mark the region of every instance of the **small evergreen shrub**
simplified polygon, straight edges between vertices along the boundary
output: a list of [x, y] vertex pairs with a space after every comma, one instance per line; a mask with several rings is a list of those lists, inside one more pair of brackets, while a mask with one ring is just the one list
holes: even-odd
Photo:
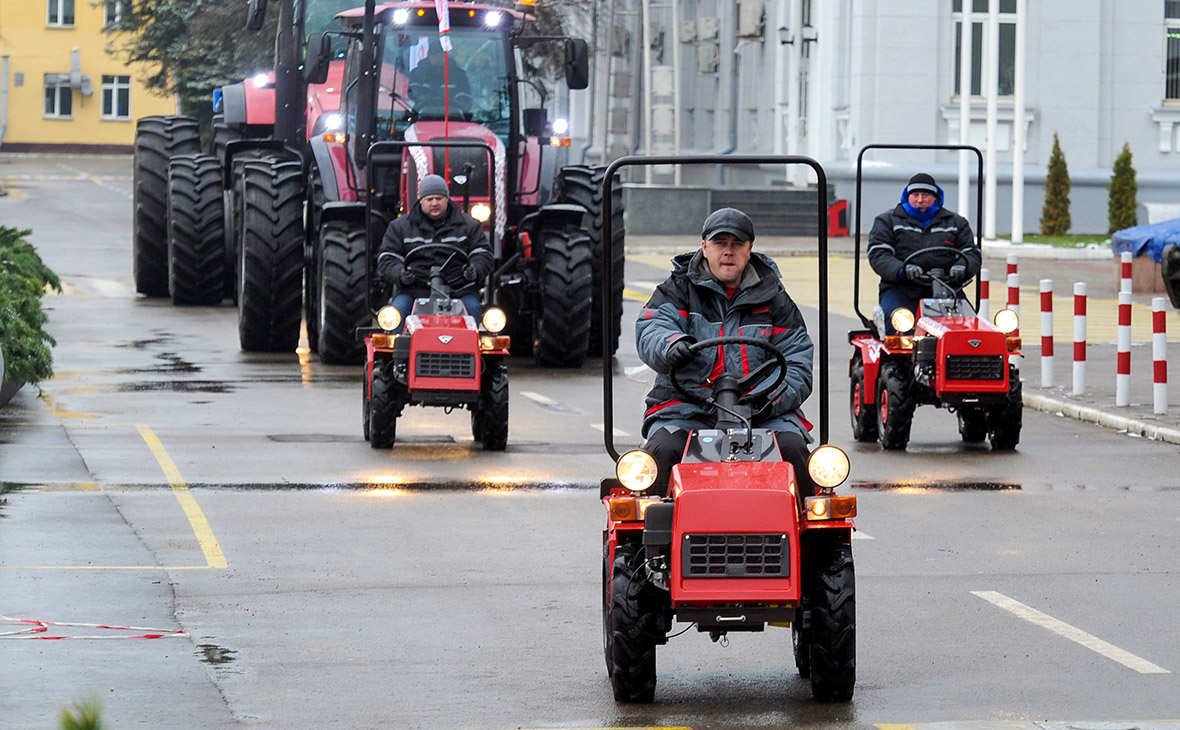
[[0, 345], [3, 349], [4, 363], [3, 382], [32, 384], [51, 378], [53, 374], [50, 347], [57, 343], [42, 329], [47, 319], [41, 307], [41, 298], [47, 287], [61, 291], [60, 280], [42, 261], [33, 246], [25, 238], [32, 232], [0, 225]]
[[1132, 161], [1132, 154], [1128, 143], [1125, 143], [1120, 154], [1114, 162], [1109, 192], [1108, 218], [1110, 227], [1108, 233], [1112, 234], [1116, 231], [1135, 226], [1137, 222], [1137, 189], [1136, 174]]
[[1054, 139], [1045, 186], [1045, 200], [1040, 221], [1041, 235], [1065, 235], [1071, 226], [1069, 193], [1071, 185], [1065, 158], [1060, 146], [1058, 136], [1054, 132]]

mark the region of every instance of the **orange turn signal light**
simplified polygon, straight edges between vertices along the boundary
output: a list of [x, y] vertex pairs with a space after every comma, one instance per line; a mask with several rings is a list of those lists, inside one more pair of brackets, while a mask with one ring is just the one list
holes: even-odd
[[1015, 352], [1021, 349], [1022, 343], [1022, 339], [1019, 337], [1007, 337], [1007, 348], [1008, 352]]
[[387, 348], [391, 347], [391, 336], [387, 334], [373, 334], [371, 338], [374, 348]]
[[885, 347], [889, 349], [895, 349], [909, 350], [913, 348], [913, 340], [911, 337], [898, 335], [889, 335], [884, 338]]
[[857, 513], [856, 496], [823, 496], [821, 497], [810, 497], [805, 500], [805, 508], [808, 520], [814, 521], [833, 520], [846, 520], [855, 517]]
[[506, 350], [510, 348], [510, 336], [484, 336], [480, 338], [480, 347], [481, 351]]

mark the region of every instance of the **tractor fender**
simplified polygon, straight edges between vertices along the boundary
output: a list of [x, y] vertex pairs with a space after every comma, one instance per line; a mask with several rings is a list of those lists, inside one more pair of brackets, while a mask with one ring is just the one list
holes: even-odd
[[581, 205], [566, 203], [550, 203], [539, 208], [522, 219], [519, 227], [535, 236], [537, 231], [544, 229], [564, 228], [568, 226], [581, 227], [585, 210]]
[[221, 87], [221, 110], [225, 124], [274, 125], [274, 87], [257, 88], [251, 81], [243, 81]]
[[325, 202], [339, 201], [340, 197], [333, 161], [327, 142], [321, 136], [311, 137], [310, 146], [315, 166], [320, 172], [320, 176]]
[[[872, 336], [871, 332], [866, 331], [859, 333], [851, 333], [850, 341], [856, 352], [860, 354], [863, 366], [864, 382], [864, 403], [869, 404], [875, 403], [876, 386], [879, 370], [884, 356], [888, 354], [883, 342]], [[850, 358], [849, 375], [851, 376], [852, 361]]]
[[321, 225], [332, 221], [343, 221], [363, 225], [366, 209], [365, 203], [356, 201], [334, 201], [325, 203], [320, 214]]

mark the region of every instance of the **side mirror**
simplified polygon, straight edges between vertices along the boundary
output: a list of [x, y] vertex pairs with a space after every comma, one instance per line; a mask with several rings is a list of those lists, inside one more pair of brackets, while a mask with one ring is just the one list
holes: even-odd
[[332, 38], [323, 32], [311, 34], [308, 40], [306, 57], [303, 68], [303, 76], [306, 83], [313, 85], [326, 83], [332, 53]]
[[548, 123], [546, 110], [542, 108], [523, 109], [523, 116], [524, 134], [528, 137], [539, 137], [546, 134]]
[[589, 84], [589, 62], [588, 43], [582, 39], [568, 39], [565, 44], [565, 74], [567, 87], [572, 90], [586, 89]]
[[252, 32], [257, 32], [262, 28], [265, 19], [267, 0], [249, 0], [247, 14], [246, 29]]

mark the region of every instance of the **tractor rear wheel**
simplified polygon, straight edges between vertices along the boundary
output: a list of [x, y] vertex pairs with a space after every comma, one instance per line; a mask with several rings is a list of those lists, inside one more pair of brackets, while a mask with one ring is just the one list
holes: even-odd
[[257, 159], [243, 164], [242, 197], [242, 225], [237, 280], [240, 345], [244, 351], [293, 351], [299, 342], [301, 317], [303, 245], [303, 200], [302, 165], [299, 161], [280, 159]]
[[473, 430], [478, 429], [477, 438], [482, 444], [484, 450], [504, 451], [506, 447], [508, 432], [509, 404], [508, 373], [506, 364], [502, 361], [485, 362], [478, 402], [472, 413], [473, 423]]
[[169, 161], [173, 156], [197, 154], [201, 151], [198, 124], [193, 118], [177, 116], [151, 116], [138, 119], [134, 144], [133, 183], [133, 274], [136, 291], [147, 296], [165, 296], [169, 294], [168, 283], [167, 221], [168, 211]]
[[804, 626], [804, 611], [802, 607], [795, 610], [795, 618], [792, 622], [792, 645], [795, 663], [799, 675], [803, 678], [809, 678], [811, 671], [811, 647], [812, 641], [810, 628]]
[[617, 350], [623, 306], [624, 272], [624, 211], [622, 186], [613, 187], [611, 201], [611, 254], [614, 276], [610, 286], [611, 314], [609, 320], [604, 320], [602, 314], [603, 276], [604, 200], [602, 189], [605, 167], [578, 166], [562, 168], [557, 199], [582, 206], [587, 212], [583, 219], [582, 228], [590, 237], [593, 274], [591, 324], [588, 349], [591, 357], [603, 356], [603, 331], [607, 322], [613, 327], [607, 356], [613, 356]]
[[656, 646], [666, 640], [664, 608], [656, 589], [647, 580], [640, 557], [635, 548], [618, 546], [611, 572], [611, 599], [609, 603], [606, 629], [609, 633], [610, 659], [608, 666], [613, 662], [613, 670], [610, 677], [615, 701], [647, 704], [653, 700], [656, 683]]
[[1022, 399], [1022, 385], [1017, 367], [1009, 365], [1009, 390], [1005, 403], [994, 408], [989, 415], [989, 437], [993, 450], [1014, 450], [1019, 442], [1022, 425], [1023, 404]]
[[367, 250], [364, 226], [352, 226], [342, 221], [329, 221], [320, 228], [318, 270], [319, 276], [317, 297], [318, 306], [316, 331], [320, 360], [326, 364], [358, 364], [364, 360], [364, 344], [356, 339], [356, 328], [369, 325], [370, 315], [367, 304], [365, 255]]
[[562, 230], [544, 229], [538, 233], [542, 262], [540, 285], [540, 308], [534, 314], [534, 355], [541, 365], [574, 368], [581, 367], [585, 362], [589, 340], [592, 278], [590, 241], [586, 234], [572, 228]]
[[850, 414], [853, 438], [859, 442], [870, 442], [877, 439], [877, 415], [875, 409], [865, 403], [866, 387], [862, 357], [859, 352], [854, 356], [851, 368], [850, 385]]
[[369, 403], [369, 416], [368, 437], [371, 448], [382, 449], [392, 447], [396, 440], [396, 424], [405, 404], [405, 390], [403, 385], [396, 380], [392, 372], [390, 363], [375, 362], [373, 366], [371, 389]]
[[821, 702], [845, 702], [852, 699], [855, 681], [855, 577], [851, 547], [848, 543], [834, 542], [817, 547], [815, 570], [811, 586], [811, 651], [810, 676], [813, 698]]
[[879, 440], [885, 450], [904, 450], [909, 442], [913, 414], [915, 405], [909, 394], [910, 381], [908, 375], [900, 364], [893, 362], [886, 362], [881, 365], [878, 374], [877, 397], [877, 424]]
[[218, 161], [209, 155], [179, 155], [170, 160], [167, 227], [169, 291], [173, 305], [217, 305], [224, 299], [225, 263], [225, 246], [222, 177]]
[[963, 441], [969, 443], [982, 443], [988, 435], [988, 415], [985, 410], [977, 408], [962, 408], [957, 415], [959, 432]]

